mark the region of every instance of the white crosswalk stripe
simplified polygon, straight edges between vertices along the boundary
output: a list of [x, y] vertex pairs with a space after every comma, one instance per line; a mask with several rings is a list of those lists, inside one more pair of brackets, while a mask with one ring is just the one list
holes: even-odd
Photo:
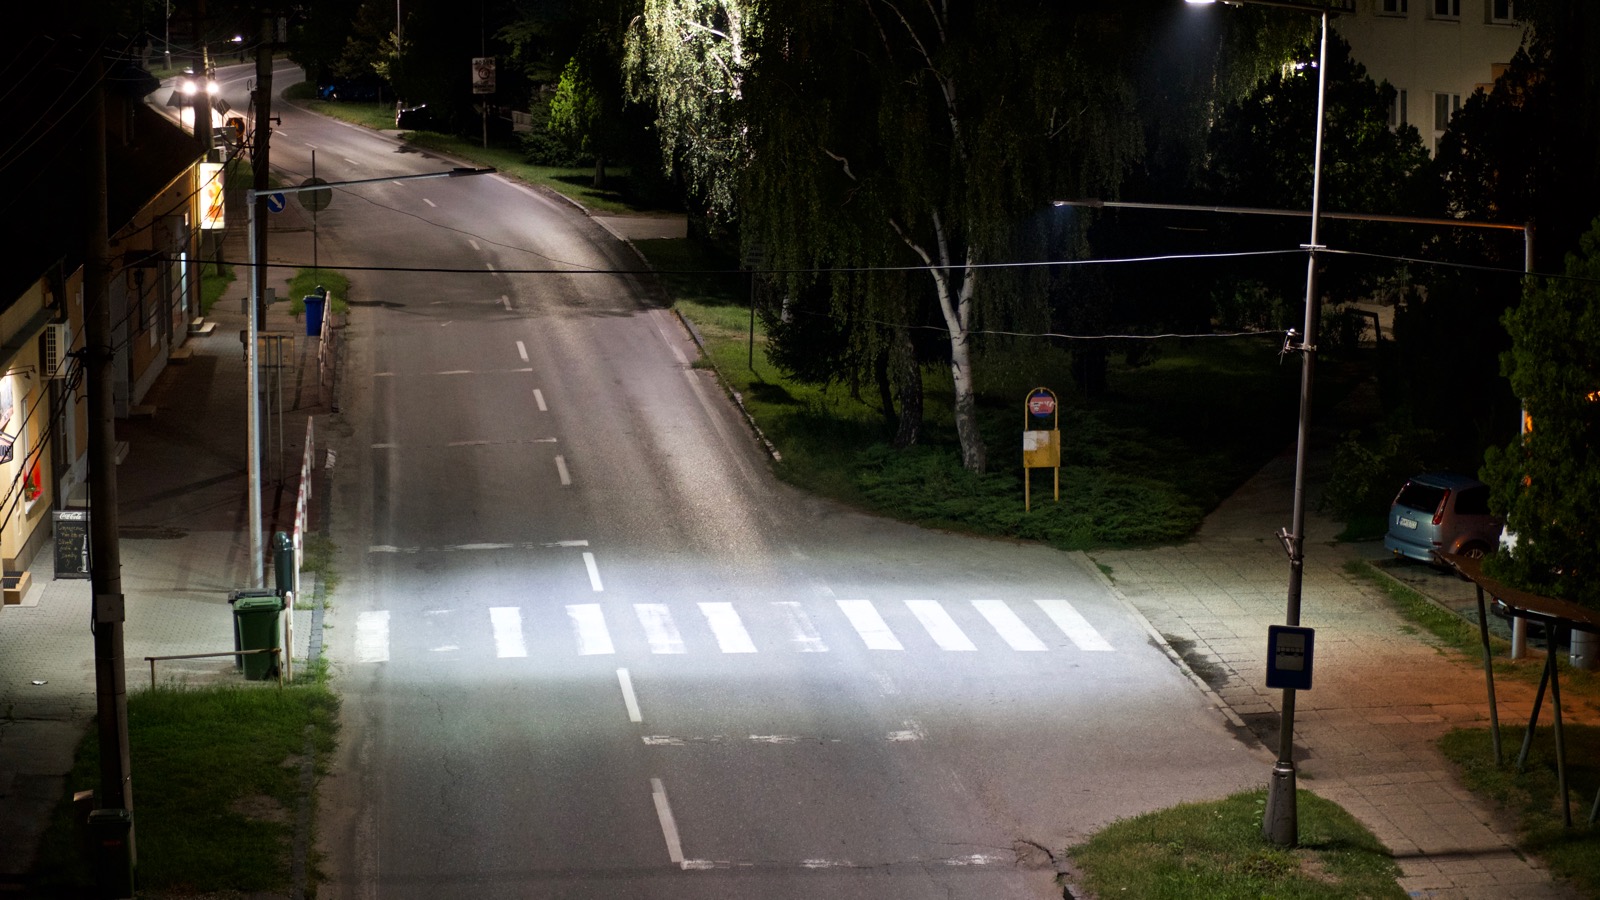
[[727, 602], [702, 602], [697, 604], [712, 630], [720, 648], [725, 653], [757, 653], [756, 648], [732, 604]]
[[1060, 599], [1040, 599], [1034, 601], [1058, 627], [1081, 651], [1113, 651], [1112, 647], [1068, 601]]
[[801, 603], [794, 601], [779, 601], [772, 604], [779, 613], [789, 637], [790, 645], [799, 652], [827, 652], [828, 648], [814, 624], [805, 612]]
[[906, 605], [941, 649], [948, 651], [976, 651], [976, 647], [941, 604], [932, 600], [907, 600]]
[[356, 651], [358, 661], [366, 663], [387, 661], [389, 657], [389, 626], [390, 612], [385, 610], [378, 611], [363, 611], [357, 616]]
[[1027, 626], [1005, 602], [1000, 600], [972, 600], [972, 605], [1012, 649], [1018, 651], [1047, 651], [1047, 646]]
[[668, 606], [664, 604], [634, 604], [636, 614], [644, 631], [652, 653], [657, 654], [681, 654], [686, 652], [686, 647]]
[[[904, 636], [915, 650], [935, 647], [946, 652], [998, 651], [1002, 643], [1014, 652], [1041, 652], [1065, 646], [1042, 630], [1046, 619], [1080, 651], [1109, 653], [1115, 649], [1067, 599], [1053, 598], [1027, 602], [984, 598], [965, 602], [916, 599], [880, 606], [867, 599], [836, 600], [834, 604], [867, 650], [905, 651]], [[707, 628], [690, 627], [686, 634], [678, 624], [685, 610], [666, 603], [633, 603], [633, 613], [650, 653], [667, 656], [709, 651], [727, 654], [755, 654], [762, 650], [825, 653], [830, 649], [818, 622], [830, 629], [840, 627], [827, 621], [827, 607], [810, 607], [798, 601], [740, 602], [696, 602], [695, 606]], [[612, 631], [620, 626], [624, 649], [638, 646], [630, 618], [613, 606], [609, 623], [604, 603], [579, 603], [556, 607], [492, 607], [487, 610], [496, 658], [558, 655], [605, 656], [619, 653]], [[482, 644], [471, 635], [482, 614], [455, 617], [453, 609], [433, 609], [397, 622], [408, 629], [401, 646], [443, 654]], [[357, 616], [354, 653], [359, 663], [389, 662], [391, 658], [391, 630], [398, 625], [388, 610], [362, 612]], [[572, 634], [568, 644], [551, 627], [563, 608]], [[537, 646], [530, 647], [529, 636], [538, 637]]]
[[836, 603], [862, 639], [868, 649], [881, 650], [903, 650], [903, 646], [894, 635], [871, 602], [867, 600], [849, 600], [839, 599]]
[[565, 607], [577, 639], [579, 655], [609, 655], [615, 652], [610, 634], [606, 626], [603, 611], [600, 604], [572, 604]]
[[528, 654], [522, 631], [522, 621], [520, 607], [496, 607], [489, 609], [497, 657], [502, 658], [525, 658]]

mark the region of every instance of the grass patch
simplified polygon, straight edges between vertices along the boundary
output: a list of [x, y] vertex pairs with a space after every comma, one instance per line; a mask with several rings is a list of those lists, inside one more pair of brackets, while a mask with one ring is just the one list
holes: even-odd
[[338, 271], [329, 269], [299, 269], [292, 278], [286, 282], [288, 295], [291, 299], [291, 313], [298, 316], [304, 312], [304, 297], [313, 293], [318, 286], [325, 287], [333, 298], [331, 313], [346, 314], [349, 308], [349, 279]]
[[[989, 471], [977, 476], [961, 468], [954, 432], [948, 372], [938, 366], [926, 370], [925, 427], [922, 443], [903, 452], [890, 448], [891, 427], [872, 399], [852, 394], [847, 386], [800, 384], [768, 362], [759, 319], [752, 340], [747, 286], [732, 258], [683, 239], [635, 242], [657, 271], [675, 309], [691, 322], [704, 340], [708, 360], [782, 454], [778, 476], [813, 492], [902, 520], [969, 533], [1039, 541], [1067, 550], [1177, 543], [1195, 531], [1204, 515], [1293, 438], [1299, 373], [1279, 365], [1274, 346], [1164, 341], [1152, 357], [1111, 362], [1111, 391], [1091, 401], [1076, 393], [1067, 354], [1051, 347], [986, 346], [979, 373], [980, 427], [989, 450]], [[1054, 501], [1051, 472], [1032, 472], [1032, 511], [1024, 510], [1020, 405], [1030, 389], [1039, 384], [1054, 386], [1063, 401], [1059, 425], [1063, 448], [1059, 504]], [[1332, 398], [1349, 372], [1329, 365]]]
[[222, 266], [202, 261], [201, 266], [201, 301], [199, 314], [203, 316], [208, 314], [215, 304], [229, 289], [236, 279], [234, 268], [226, 265]]
[[1067, 853], [1082, 874], [1081, 886], [1096, 897], [1136, 897], [1142, 900], [1189, 900], [1193, 898], [1303, 900], [1315, 898], [1406, 898], [1396, 881], [1400, 873], [1385, 847], [1342, 808], [1303, 789], [1297, 795], [1300, 847], [1288, 850], [1268, 843], [1260, 833], [1266, 794], [1264, 789], [1237, 794], [1215, 802], [1186, 804], [1113, 823]]
[[[312, 667], [295, 685], [279, 689], [276, 685], [170, 686], [132, 693], [128, 697], [129, 734], [141, 889], [186, 894], [220, 891], [289, 893], [295, 811], [309, 799], [301, 790], [300, 766], [309, 735], [319, 767], [334, 747], [337, 701], [319, 667]], [[38, 885], [66, 895], [93, 883], [79, 853], [69, 797], [61, 804], [41, 851]], [[92, 728], [79, 750], [67, 785], [80, 789], [98, 784], [98, 737]]]
[[325, 605], [331, 606], [331, 596], [335, 593], [340, 581], [340, 576], [334, 563], [338, 548], [331, 538], [318, 532], [308, 532], [304, 538], [301, 561], [301, 571], [315, 573], [321, 581]]
[[1553, 728], [1536, 728], [1525, 772], [1514, 771], [1525, 728], [1501, 726], [1504, 765], [1494, 764], [1491, 731], [1487, 728], [1455, 729], [1437, 742], [1442, 752], [1458, 766], [1464, 784], [1476, 794], [1495, 803], [1516, 817], [1519, 847], [1535, 854], [1557, 875], [1571, 880], [1586, 897], [1600, 898], [1600, 828], [1584, 824], [1600, 784], [1600, 727], [1567, 725], [1564, 729], [1569, 795], [1575, 826], [1565, 829], [1560, 809]]
[[[1462, 653], [1481, 659], [1482, 651], [1481, 635], [1477, 625], [1448, 610], [1441, 608], [1422, 594], [1384, 575], [1366, 561], [1353, 560], [1345, 564], [1345, 571], [1369, 582], [1386, 595], [1403, 617], [1445, 645]], [[1509, 644], [1491, 634], [1491, 647], [1497, 656], [1503, 655]]]

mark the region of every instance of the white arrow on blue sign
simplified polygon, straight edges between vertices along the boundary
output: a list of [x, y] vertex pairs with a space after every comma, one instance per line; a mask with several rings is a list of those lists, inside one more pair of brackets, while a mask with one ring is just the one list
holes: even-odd
[[283, 211], [286, 206], [286, 195], [281, 192], [275, 192], [266, 195], [265, 200], [268, 211], [272, 213], [277, 213]]

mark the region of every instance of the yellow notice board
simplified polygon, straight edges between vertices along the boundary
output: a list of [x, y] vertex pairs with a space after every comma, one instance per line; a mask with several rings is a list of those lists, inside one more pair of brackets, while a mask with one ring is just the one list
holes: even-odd
[[[1031, 470], [1038, 468], [1052, 469], [1054, 480], [1054, 499], [1059, 502], [1060, 439], [1057, 397], [1053, 391], [1040, 386], [1031, 391], [1025, 401], [1025, 427], [1022, 434], [1023, 462], [1025, 470], [1025, 510], [1031, 510]], [[1048, 421], [1049, 427], [1042, 427]]]

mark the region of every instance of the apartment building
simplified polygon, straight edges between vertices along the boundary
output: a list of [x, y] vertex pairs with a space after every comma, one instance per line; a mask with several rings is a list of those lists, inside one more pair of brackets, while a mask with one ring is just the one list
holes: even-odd
[[1418, 129], [1430, 153], [1434, 152], [1450, 120], [1477, 88], [1489, 90], [1524, 41], [1526, 26], [1516, 17], [1516, 0], [1356, 0], [1356, 10], [1333, 19], [1333, 27], [1351, 46], [1353, 57], [1365, 66], [1373, 80], [1389, 82], [1397, 91], [1390, 113], [1391, 127], [1410, 123]]

